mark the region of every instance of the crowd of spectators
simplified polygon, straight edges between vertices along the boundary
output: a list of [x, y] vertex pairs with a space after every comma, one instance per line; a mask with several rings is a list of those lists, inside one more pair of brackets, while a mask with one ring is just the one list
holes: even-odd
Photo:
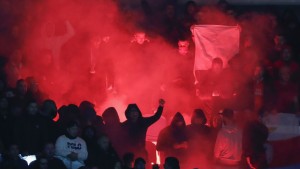
[[[145, 30], [139, 33], [151, 32], [160, 35], [170, 44], [179, 48], [179, 54], [193, 56], [193, 44], [190, 26], [197, 24], [226, 24], [233, 25], [238, 24], [242, 27], [240, 53], [230, 60], [228, 68], [223, 68], [223, 63], [217, 57], [213, 61], [212, 68], [206, 72], [201, 82], [194, 86], [192, 78], [186, 72], [192, 65], [189, 59], [176, 63], [182, 66], [181, 80], [175, 84], [183, 88], [198, 101], [193, 112], [187, 112], [192, 115], [191, 122], [186, 121], [180, 111], [170, 117], [170, 125], [159, 131], [156, 150], [160, 152], [161, 159], [165, 160], [163, 166], [153, 165], [149, 163], [150, 152], [146, 149], [146, 137], [147, 129], [164, 115], [165, 100], [160, 99], [155, 113], [150, 117], [144, 117], [142, 112], [136, 104], [129, 104], [125, 111], [126, 121], [121, 122], [116, 108], [112, 107], [107, 108], [103, 113], [97, 112], [94, 104], [88, 101], [82, 101], [79, 105], [73, 104], [63, 105], [57, 108], [55, 100], [51, 100], [46, 93], [39, 88], [39, 84], [33, 76], [18, 80], [14, 86], [7, 81], [14, 72], [7, 72], [7, 66], [12, 66], [17, 69], [20, 62], [16, 60], [7, 62], [11, 57], [13, 50], [18, 50], [21, 44], [21, 40], [11, 34], [10, 41], [17, 42], [12, 50], [6, 49], [0, 52], [7, 54], [10, 58], [0, 57], [0, 151], [1, 155], [0, 164], [0, 169], [72, 169], [84, 168], [93, 169], [111, 169], [132, 168], [136, 169], [164, 167], [166, 169], [213, 167], [222, 168], [247, 168], [266, 169], [271, 160], [267, 140], [269, 131], [265, 124], [270, 123], [273, 116], [280, 114], [289, 114], [299, 124], [299, 60], [298, 46], [300, 38], [300, 24], [295, 13], [287, 10], [280, 16], [275, 16], [277, 25], [274, 25], [274, 31], [263, 31], [263, 38], [252, 32], [247, 32], [247, 25], [242, 23], [244, 18], [251, 17], [229, 6], [225, 1], [221, 1], [217, 6], [201, 6], [191, 0], [183, 6], [174, 3], [164, 3], [163, 8], [163, 13], [156, 12], [147, 1], [142, 1], [143, 13], [148, 24], [140, 23]], [[37, 159], [29, 165], [21, 158], [28, 155], [36, 155]], [[222, 12], [221, 19], [212, 21], [212, 14]], [[131, 8], [120, 6], [126, 18]], [[225, 86], [234, 86], [233, 91], [222, 91]], [[149, 43], [144, 36], [142, 42], [133, 41], [130, 43]], [[220, 92], [217, 97], [213, 97], [216, 90]], [[211, 99], [207, 102], [206, 94]], [[54, 120], [58, 113], [60, 118]], [[149, 26], [150, 22], [156, 27]], [[11, 32], [15, 31], [12, 26]], [[160, 19], [156, 20], [158, 14]]]

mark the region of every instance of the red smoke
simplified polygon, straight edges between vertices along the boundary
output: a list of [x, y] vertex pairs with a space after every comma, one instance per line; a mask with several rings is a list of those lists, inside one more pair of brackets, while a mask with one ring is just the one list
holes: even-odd
[[[194, 89], [188, 94], [180, 88], [172, 86], [172, 80], [178, 73], [175, 64], [177, 49], [173, 48], [159, 36], [144, 26], [150, 23], [139, 7], [134, 12], [124, 12], [124, 8], [131, 8], [123, 5], [123, 11], [114, 1], [98, 0], [87, 1], [83, 0], [37, 1], [22, 1], [22, 3], [3, 0], [1, 6], [3, 13], [15, 18], [14, 23], [10, 23], [12, 35], [20, 44], [12, 44], [3, 42], [7, 51], [6, 54], [9, 58], [8, 72], [10, 85], [13, 86], [17, 79], [32, 76], [36, 77], [42, 91], [46, 93], [60, 105], [72, 103], [78, 104], [83, 100], [88, 100], [96, 104], [99, 115], [107, 106], [115, 106], [124, 120], [123, 112], [126, 104], [136, 102], [144, 113], [150, 113], [156, 108], [158, 99], [163, 96], [167, 102], [166, 116], [180, 111], [184, 114], [190, 114], [197, 104], [197, 100], [193, 99]], [[272, 36], [274, 27], [274, 19], [271, 15], [250, 13], [243, 15], [237, 20], [230, 14], [213, 7], [203, 7], [195, 18], [201, 24], [218, 24], [233, 25], [240, 24], [244, 33], [251, 38], [255, 51], [250, 51], [259, 56], [251, 55], [246, 62], [255, 65], [267, 55], [261, 51], [270, 45], [269, 41]], [[75, 32], [61, 46], [58, 61], [55, 61], [56, 57], [52, 49], [45, 44], [45, 37], [60, 37], [70, 33], [70, 24]], [[132, 52], [134, 47], [132, 41], [134, 33], [143, 30], [150, 41], [140, 54], [145, 57], [137, 59]], [[98, 53], [91, 57], [92, 48], [98, 48]], [[253, 66], [250, 66], [249, 70], [245, 70], [251, 76]], [[109, 84], [113, 84], [112, 89]], [[268, 22], [272, 24], [263, 24]]]

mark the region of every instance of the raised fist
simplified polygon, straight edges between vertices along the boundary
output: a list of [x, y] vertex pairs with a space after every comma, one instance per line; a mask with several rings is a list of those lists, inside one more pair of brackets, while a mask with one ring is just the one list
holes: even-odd
[[161, 99], [159, 99], [159, 104], [160, 106], [164, 106], [165, 102], [165, 100]]

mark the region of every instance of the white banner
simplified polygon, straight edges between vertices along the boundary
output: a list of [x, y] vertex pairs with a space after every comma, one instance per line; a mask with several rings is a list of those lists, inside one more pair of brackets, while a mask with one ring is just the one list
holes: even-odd
[[227, 66], [227, 62], [234, 56], [239, 52], [239, 48], [240, 30], [238, 26], [234, 26], [212, 25], [196, 25], [191, 28], [194, 38], [196, 50], [195, 48], [195, 57], [194, 70], [207, 70], [211, 68], [211, 62], [214, 58], [218, 57], [222, 59], [225, 67]]

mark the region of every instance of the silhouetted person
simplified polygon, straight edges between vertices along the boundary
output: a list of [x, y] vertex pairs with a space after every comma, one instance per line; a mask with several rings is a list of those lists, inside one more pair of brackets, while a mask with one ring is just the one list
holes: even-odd
[[87, 162], [91, 160], [89, 159], [95, 158], [97, 149], [98, 147], [97, 142], [97, 138], [96, 131], [95, 127], [91, 126], [87, 126], [83, 128], [82, 135], [82, 139], [86, 142], [88, 154], [88, 157], [85, 162], [87, 166], [89, 162]]
[[268, 168], [267, 152], [266, 154], [267, 149], [266, 144], [269, 132], [267, 127], [262, 123], [257, 120], [250, 120], [245, 126], [243, 132], [243, 140], [242, 144], [243, 152], [243, 160], [244, 166], [242, 167], [248, 168], [246, 167], [250, 168], [254, 167], [256, 169], [264, 169]]
[[93, 152], [94, 154], [89, 155], [89, 156], [86, 162], [88, 167], [96, 167], [100, 169], [110, 169], [114, 168], [115, 164], [115, 163], [119, 161], [119, 158], [116, 152], [111, 145], [109, 139], [106, 135], [101, 135], [97, 140], [97, 146], [96, 146], [94, 151]]
[[33, 161], [29, 166], [30, 169], [41, 169], [45, 164], [47, 167], [47, 169], [67, 169], [63, 162], [59, 159], [55, 157], [54, 158], [55, 152], [55, 146], [53, 143], [49, 142], [47, 142], [44, 146], [44, 148], [41, 154], [41, 155], [38, 156], [36, 161]]
[[25, 106], [25, 104], [28, 100], [28, 98], [26, 94], [27, 94], [27, 85], [25, 80], [24, 79], [20, 79], [16, 82], [16, 86], [14, 92], [13, 91], [14, 99], [16, 100], [22, 104], [23, 104], [23, 109]]
[[[39, 156], [37, 159], [30, 164], [29, 169], [51, 169], [51, 167], [49, 165], [49, 160], [44, 156]], [[35, 165], [32, 165], [33, 164]]]
[[233, 96], [234, 92], [234, 86], [231, 81], [232, 80], [228, 79], [227, 73], [224, 69], [223, 64], [223, 60], [220, 58], [215, 58], [212, 60], [212, 64], [210, 69], [204, 72], [198, 72], [199, 73], [198, 75], [196, 70], [196, 77], [197, 77], [198, 83], [196, 86], [197, 90], [197, 94], [200, 100], [201, 107], [204, 111], [211, 127], [213, 121], [215, 117], [216, 118], [218, 112], [227, 106], [228, 103]]
[[192, 167], [196, 168], [196, 167], [200, 168], [204, 166], [208, 166], [209, 161], [212, 156], [213, 150], [213, 143], [214, 141], [212, 133], [212, 129], [206, 125], [207, 121], [207, 120], [204, 113], [201, 109], [195, 109], [192, 116], [191, 123], [191, 124], [187, 126], [188, 139], [189, 143], [188, 151], [189, 157], [189, 166]]
[[53, 142], [55, 142], [57, 138], [61, 135], [58, 124], [54, 121], [54, 119], [57, 115], [57, 108], [56, 103], [52, 100], [48, 99], [48, 100], [43, 101], [40, 112], [39, 113], [45, 120], [47, 124], [47, 126], [49, 130], [49, 139]]
[[95, 105], [92, 103], [88, 101], [82, 101], [79, 106], [79, 108], [81, 116], [81, 125], [85, 126], [89, 126], [90, 125], [94, 126], [98, 135], [103, 133], [103, 121], [101, 116], [98, 116], [96, 111], [95, 110]]
[[45, 49], [51, 50], [52, 54], [52, 59], [51, 57], [52, 62], [52, 66], [53, 64], [55, 70], [59, 70], [61, 66], [61, 60], [60, 56], [61, 50], [63, 46], [75, 33], [74, 29], [70, 22], [67, 19], [65, 22], [66, 29], [66, 33], [64, 35], [60, 35], [60, 36], [55, 34], [56, 32], [56, 27], [55, 23], [51, 22], [44, 23], [42, 33], [43, 33], [41, 39], [42, 44]]
[[26, 80], [28, 88], [26, 95], [27, 98], [31, 100], [32, 99], [36, 100], [39, 105], [46, 99], [47, 99], [48, 96], [40, 90], [38, 82], [32, 77], [28, 77], [27, 79], [26, 77]]
[[0, 137], [2, 141], [3, 145], [7, 147], [12, 141], [12, 133], [11, 121], [10, 119], [12, 118], [10, 114], [8, 99], [5, 97], [0, 97]]
[[196, 21], [195, 16], [198, 10], [197, 7], [198, 9], [198, 7], [195, 1], [189, 1], [185, 3], [184, 10], [184, 14], [182, 20], [181, 18], [181, 23], [183, 27], [186, 30], [184, 31], [188, 31], [190, 29], [192, 25], [196, 24]]
[[[254, 70], [253, 76], [250, 82], [250, 87], [249, 85], [250, 93], [250, 97], [248, 108], [254, 108], [255, 114], [256, 112], [258, 116], [259, 115], [265, 107], [267, 105], [274, 100], [274, 86], [272, 82], [268, 77], [266, 73], [267, 73], [262, 66], [256, 66]], [[247, 100], [247, 95], [245, 96], [241, 95], [239, 99], [246, 98], [245, 100]]]
[[165, 101], [161, 99], [159, 101], [159, 106], [156, 112], [153, 116], [149, 117], [143, 117], [141, 112], [136, 104], [129, 104], [126, 110], [125, 109], [125, 113], [127, 120], [122, 123], [122, 129], [125, 135], [125, 139], [124, 140], [126, 145], [125, 145], [127, 149], [127, 152], [132, 152], [137, 156], [144, 157], [146, 160], [147, 154], [145, 147], [145, 142], [147, 129], [161, 117]]
[[290, 67], [286, 66], [283, 66], [280, 70], [279, 74], [280, 78], [275, 84], [276, 98], [275, 97], [276, 101], [277, 108], [280, 113], [289, 113], [294, 114], [299, 112], [299, 88], [298, 84], [293, 82], [291, 78], [292, 75]]
[[179, 28], [180, 24], [177, 16], [176, 9], [176, 5], [171, 3], [167, 3], [169, 4], [166, 4], [163, 10], [164, 12], [162, 16], [161, 23], [161, 35], [171, 44], [175, 46], [176, 44], [176, 42], [179, 36]]
[[72, 121], [68, 123], [66, 130], [66, 134], [59, 137], [56, 141], [55, 148], [56, 148], [55, 153], [58, 158], [62, 160], [67, 168], [68, 169], [77, 169], [81, 168], [85, 166], [84, 161], [85, 160], [87, 159], [88, 155], [86, 144], [84, 140], [79, 137], [78, 138], [79, 127], [78, 123], [74, 121]]
[[188, 146], [188, 139], [185, 120], [184, 119], [181, 113], [177, 112], [173, 118], [171, 124], [162, 130], [160, 131], [157, 142], [156, 149], [160, 152], [162, 153], [162, 158], [166, 157], [171, 156], [178, 158], [181, 162], [185, 163], [186, 161], [187, 152]]
[[38, 105], [36, 101], [32, 100], [27, 105], [26, 110], [26, 114], [23, 118], [19, 118], [17, 122], [15, 123], [14, 132], [14, 139], [15, 141], [20, 147], [21, 152], [25, 154], [36, 154], [41, 151], [44, 143], [46, 141], [49, 139], [48, 127], [46, 122], [44, 118], [39, 115], [39, 110]]
[[133, 168], [134, 158], [134, 154], [129, 152], [127, 154], [126, 152], [123, 156], [123, 167], [121, 168], [126, 169], [131, 169]]
[[59, 128], [59, 131], [60, 135], [65, 134], [65, 130], [69, 122], [73, 121], [80, 122], [80, 111], [77, 105], [73, 104], [71, 104], [67, 106], [65, 105], [61, 106], [58, 110], [59, 116], [59, 120], [58, 118], [57, 124]]
[[218, 133], [214, 149], [214, 156], [216, 163], [216, 168], [225, 169], [226, 167], [232, 169], [236, 168], [237, 169], [239, 168], [241, 159], [242, 151], [242, 132], [237, 127], [234, 121], [234, 114], [233, 110], [229, 109], [224, 109], [221, 114], [223, 119], [224, 125]]
[[102, 115], [104, 123], [105, 123], [104, 126], [103, 132], [110, 138], [112, 146], [113, 146], [119, 155], [120, 156], [126, 152], [123, 152], [124, 148], [122, 143], [120, 143], [120, 139], [122, 139], [122, 132], [121, 123], [117, 111], [114, 107], [110, 107], [106, 109], [105, 109]]
[[28, 167], [28, 166], [27, 162], [19, 157], [19, 153], [20, 154], [18, 146], [15, 144], [11, 144], [8, 149], [8, 151], [6, 155], [4, 155], [3, 160], [0, 164], [0, 168], [3, 169], [27, 169]]
[[145, 169], [146, 167], [146, 161], [142, 158], [139, 158], [135, 159], [134, 165], [134, 169]]
[[180, 169], [180, 165], [179, 160], [175, 157], [166, 157], [165, 160], [163, 167], [164, 165], [164, 169]]

